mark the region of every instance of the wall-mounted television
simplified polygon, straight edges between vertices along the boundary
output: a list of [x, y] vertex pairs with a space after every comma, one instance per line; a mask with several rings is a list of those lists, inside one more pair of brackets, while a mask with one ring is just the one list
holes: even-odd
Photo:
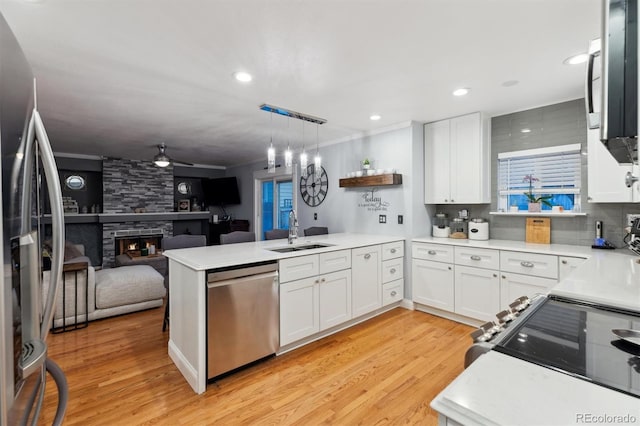
[[240, 204], [240, 196], [236, 177], [226, 177], [222, 178], [203, 179], [202, 183], [205, 201], [208, 205], [222, 206], [227, 205]]

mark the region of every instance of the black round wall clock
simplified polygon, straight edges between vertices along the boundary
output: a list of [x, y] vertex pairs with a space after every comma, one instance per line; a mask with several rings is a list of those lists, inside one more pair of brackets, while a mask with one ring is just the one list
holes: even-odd
[[316, 169], [314, 163], [307, 166], [307, 177], [300, 177], [300, 192], [303, 199], [306, 204], [313, 207], [320, 205], [324, 200], [327, 194], [328, 188], [328, 178], [325, 169], [322, 167]]

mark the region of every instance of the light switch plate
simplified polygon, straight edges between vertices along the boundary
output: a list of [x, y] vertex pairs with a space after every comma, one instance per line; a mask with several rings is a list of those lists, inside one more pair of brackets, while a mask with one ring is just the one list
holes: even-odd
[[379, 215], [379, 223], [386, 223], [386, 215]]

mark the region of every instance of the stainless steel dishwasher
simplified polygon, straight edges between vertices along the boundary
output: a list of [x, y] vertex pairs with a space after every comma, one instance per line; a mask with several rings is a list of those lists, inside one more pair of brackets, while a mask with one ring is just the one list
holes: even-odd
[[209, 379], [275, 353], [279, 345], [279, 296], [277, 262], [264, 262], [233, 267], [207, 271], [207, 311], [208, 315], [207, 326], [207, 370]]

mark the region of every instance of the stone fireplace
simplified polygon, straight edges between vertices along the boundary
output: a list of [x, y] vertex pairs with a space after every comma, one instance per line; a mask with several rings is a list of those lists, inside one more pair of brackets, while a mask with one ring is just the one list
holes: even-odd
[[[113, 267], [119, 247], [116, 243], [116, 238], [124, 237], [129, 235], [141, 238], [146, 243], [142, 236], [147, 234], [148, 230], [153, 230], [157, 238], [173, 235], [173, 223], [169, 214], [173, 212], [174, 203], [173, 186], [173, 167], [160, 168], [156, 167], [149, 161], [107, 158], [103, 159], [103, 213], [101, 221], [103, 222], [102, 244], [103, 248], [103, 267]], [[167, 214], [165, 219], [163, 213]], [[160, 248], [159, 244], [155, 247]]]
[[161, 250], [163, 234], [163, 230], [159, 228], [152, 229], [128, 230], [115, 231], [114, 238], [115, 245], [114, 246], [115, 256], [122, 254], [128, 254], [133, 257], [143, 256], [142, 249], [147, 249], [147, 255], [153, 255]]

